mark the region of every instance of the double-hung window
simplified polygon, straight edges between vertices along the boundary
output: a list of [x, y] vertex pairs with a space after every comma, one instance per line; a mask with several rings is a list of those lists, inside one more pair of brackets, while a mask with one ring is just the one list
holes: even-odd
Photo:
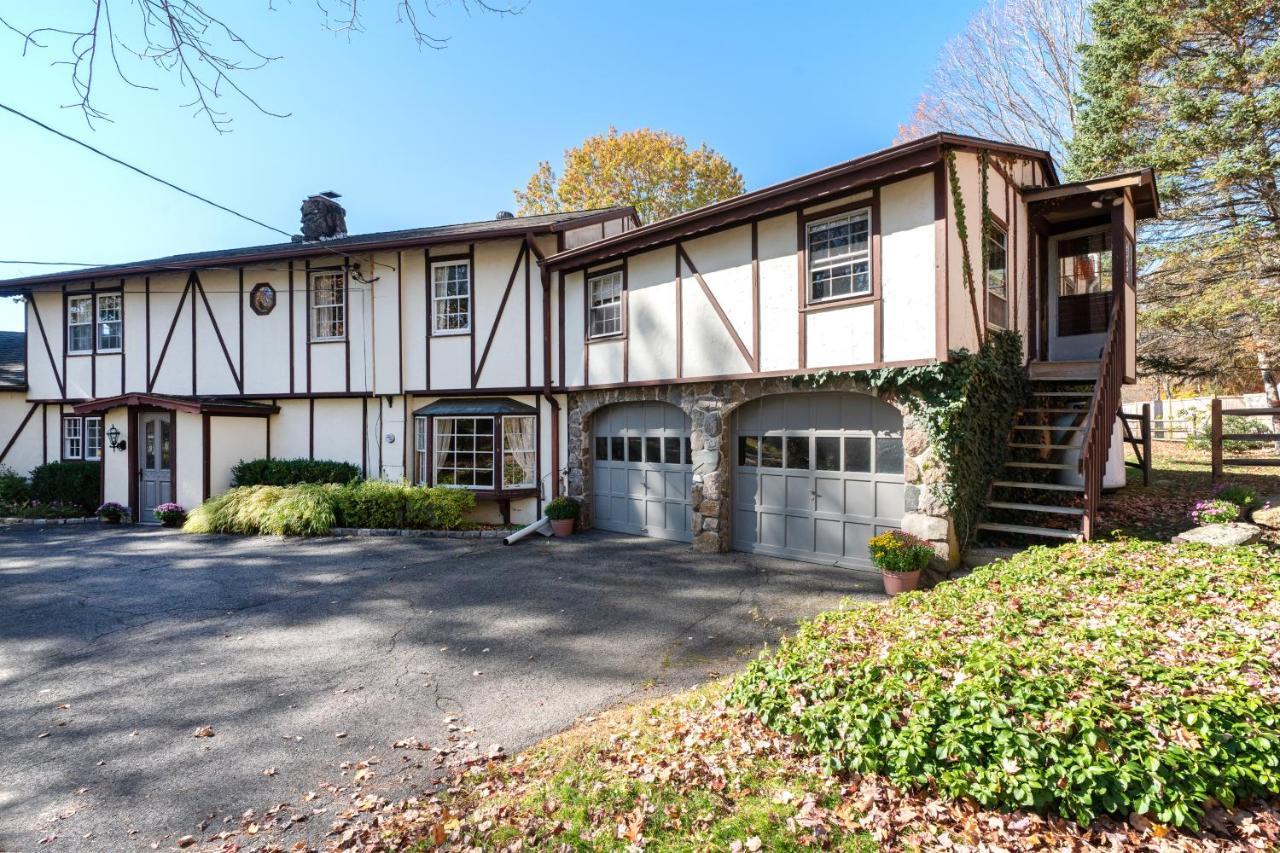
[[1008, 323], [1007, 258], [1007, 233], [1002, 229], [994, 225], [987, 237], [987, 258], [986, 281], [987, 321], [989, 325], [1000, 328], [1006, 328]]
[[868, 208], [818, 220], [807, 225], [807, 258], [809, 282], [809, 301], [814, 302], [871, 294], [871, 258], [870, 245], [871, 213]]
[[99, 352], [119, 351], [122, 347], [122, 306], [123, 296], [119, 292], [110, 294], [101, 294], [96, 297], [96, 310], [97, 330], [96, 345]]
[[102, 417], [92, 417], [64, 417], [62, 421], [62, 458], [68, 460], [99, 461], [102, 455]]
[[479, 489], [494, 489], [494, 417], [434, 417], [433, 423], [434, 485], [453, 485]]
[[432, 265], [432, 330], [434, 334], [460, 334], [469, 332], [471, 328], [471, 296], [470, 263], [465, 261], [441, 262]]
[[311, 299], [310, 337], [312, 341], [341, 340], [345, 338], [345, 273], [341, 271], [324, 271], [312, 273], [310, 277]]
[[91, 353], [94, 348], [94, 298], [92, 294], [69, 296], [67, 303], [67, 351], [72, 354]]
[[536, 484], [535, 417], [530, 415], [507, 415], [502, 418], [502, 489], [529, 488]]
[[623, 327], [622, 307], [623, 273], [619, 270], [589, 278], [589, 338], [614, 336], [621, 334]]

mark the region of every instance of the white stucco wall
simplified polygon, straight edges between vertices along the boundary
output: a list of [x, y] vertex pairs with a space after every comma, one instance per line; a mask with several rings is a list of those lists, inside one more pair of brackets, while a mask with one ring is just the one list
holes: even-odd
[[264, 458], [266, 454], [266, 439], [267, 427], [265, 418], [247, 417], [215, 417], [210, 417], [210, 495], [217, 495], [228, 489], [231, 484], [232, 469], [238, 462]]

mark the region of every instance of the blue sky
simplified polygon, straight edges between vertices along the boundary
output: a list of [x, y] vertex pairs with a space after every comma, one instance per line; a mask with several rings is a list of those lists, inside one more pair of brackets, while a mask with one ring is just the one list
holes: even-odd
[[[238, 0], [224, 5], [248, 41], [281, 60], [239, 79], [261, 103], [289, 118], [267, 117], [233, 95], [222, 100], [234, 118], [232, 134], [220, 135], [182, 106], [192, 97], [174, 79], [139, 69], [134, 76], [162, 87], [158, 92], [130, 89], [100, 67], [98, 105], [115, 121], [88, 128], [77, 110], [60, 108], [73, 99], [66, 68], [49, 65], [61, 52], [35, 50], [22, 58], [18, 38], [0, 29], [0, 101], [188, 188], [286, 230], [297, 230], [299, 202], [307, 193], [331, 189], [342, 193], [351, 233], [482, 219], [514, 206], [513, 195], [543, 158], [558, 166], [564, 149], [608, 128], [658, 127], [713, 146], [740, 169], [752, 189], [886, 146], [910, 113], [941, 45], [962, 27], [979, 2], [866, 3], [594, 2], [531, 0], [521, 15], [501, 18], [445, 6], [428, 26], [451, 37], [447, 50], [418, 50], [405, 27], [395, 22], [393, 0], [367, 0], [364, 32], [348, 38], [330, 33], [313, 1]], [[0, 259], [111, 263], [188, 251], [277, 242], [279, 236], [186, 198], [0, 112]], [[5, 13], [18, 25], [63, 21], [82, 5], [65, 2]], [[0, 303], [0, 329], [22, 328], [21, 312], [8, 299]], [[0, 278], [50, 269], [0, 265]]]

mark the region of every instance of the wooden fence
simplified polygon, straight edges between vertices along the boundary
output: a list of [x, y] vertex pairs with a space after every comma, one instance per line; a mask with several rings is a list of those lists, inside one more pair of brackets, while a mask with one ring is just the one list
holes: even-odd
[[1243, 467], [1256, 466], [1280, 467], [1280, 456], [1245, 458], [1224, 458], [1224, 441], [1280, 441], [1280, 433], [1243, 433], [1223, 434], [1223, 415], [1252, 416], [1280, 416], [1280, 407], [1248, 408], [1223, 409], [1221, 400], [1216, 398], [1211, 401], [1211, 429], [1212, 479], [1218, 482], [1224, 475], [1224, 467], [1229, 466]]

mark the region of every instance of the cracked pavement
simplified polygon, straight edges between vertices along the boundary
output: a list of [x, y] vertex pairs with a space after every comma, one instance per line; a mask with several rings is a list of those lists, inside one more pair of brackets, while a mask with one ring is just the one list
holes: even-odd
[[[682, 544], [598, 532], [556, 541], [535, 537], [508, 548], [496, 540], [369, 538], [297, 540], [184, 535], [159, 528], [89, 526], [0, 529], [0, 851], [170, 850], [181, 835], [208, 837], [246, 809], [302, 803], [304, 793], [350, 777], [339, 765], [375, 759], [365, 791], [395, 798], [423, 789], [438, 771], [425, 752], [392, 749], [393, 742], [412, 738], [466, 755], [497, 744], [512, 753], [570, 725], [576, 718], [628, 699], [677, 690], [734, 670], [798, 620], [835, 606], [844, 597], [880, 597], [875, 575], [742, 554], [698, 555]], [[294, 827], [290, 838], [322, 839], [333, 811]], [[192, 737], [200, 726], [212, 726], [214, 737]]]

